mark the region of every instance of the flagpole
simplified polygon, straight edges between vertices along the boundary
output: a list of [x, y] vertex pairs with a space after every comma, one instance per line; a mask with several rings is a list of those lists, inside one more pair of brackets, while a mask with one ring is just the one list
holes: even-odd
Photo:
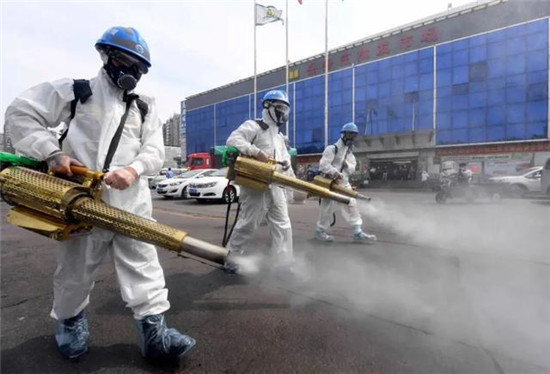
[[254, 0], [254, 33], [254, 97], [253, 101], [254, 113], [254, 119], [258, 118], [257, 117], [257, 67], [256, 46], [256, 29], [257, 13], [256, 0]]
[[325, 142], [324, 147], [326, 148], [328, 145], [328, 77], [329, 63], [328, 40], [328, 0], [325, 0], [325, 89], [324, 112], [324, 132]]
[[[286, 91], [288, 95], [289, 93], [289, 69], [288, 48], [288, 0], [286, 0], [286, 16], [285, 14], [286, 24], [285, 28], [286, 36], [286, 52], [285, 56], [286, 70]], [[290, 140], [289, 133], [289, 123], [287, 120], [286, 125], [286, 135]]]

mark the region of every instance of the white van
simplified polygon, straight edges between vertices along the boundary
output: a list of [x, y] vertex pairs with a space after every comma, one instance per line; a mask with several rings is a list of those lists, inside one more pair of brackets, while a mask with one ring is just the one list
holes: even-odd
[[545, 193], [550, 199], [550, 159], [549, 157], [546, 161], [542, 171], [541, 182], [541, 192]]

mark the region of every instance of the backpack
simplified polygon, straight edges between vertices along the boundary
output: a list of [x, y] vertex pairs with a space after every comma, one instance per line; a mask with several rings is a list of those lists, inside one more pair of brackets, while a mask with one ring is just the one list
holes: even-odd
[[[79, 100], [82, 105], [92, 96], [92, 92], [89, 80], [83, 79], [75, 79], [73, 85], [73, 90], [75, 98], [71, 101], [70, 106], [71, 114], [70, 118], [71, 120], [75, 117], [76, 111], [76, 107]], [[140, 112], [142, 122], [144, 122], [145, 118], [148, 113], [148, 104], [141, 99], [137, 98], [136, 103]], [[67, 127], [59, 139], [59, 145], [61, 149], [62, 144], [67, 135], [69, 128], [69, 124], [67, 124]]]

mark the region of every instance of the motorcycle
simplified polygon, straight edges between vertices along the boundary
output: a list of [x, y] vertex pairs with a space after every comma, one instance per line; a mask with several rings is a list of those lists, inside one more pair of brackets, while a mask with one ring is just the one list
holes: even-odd
[[468, 202], [473, 202], [480, 198], [488, 198], [495, 202], [500, 202], [500, 192], [492, 185], [470, 184], [469, 181], [461, 180], [458, 175], [455, 174], [451, 175], [441, 175], [440, 184], [436, 194], [435, 199], [438, 204], [444, 204], [448, 199], [459, 198], [465, 199]]

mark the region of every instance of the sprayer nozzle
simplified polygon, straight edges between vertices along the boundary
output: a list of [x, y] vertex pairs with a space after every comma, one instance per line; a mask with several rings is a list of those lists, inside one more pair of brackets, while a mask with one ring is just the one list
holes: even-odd
[[358, 193], [357, 194], [357, 198], [362, 200], [369, 201], [371, 200], [371, 197]]

